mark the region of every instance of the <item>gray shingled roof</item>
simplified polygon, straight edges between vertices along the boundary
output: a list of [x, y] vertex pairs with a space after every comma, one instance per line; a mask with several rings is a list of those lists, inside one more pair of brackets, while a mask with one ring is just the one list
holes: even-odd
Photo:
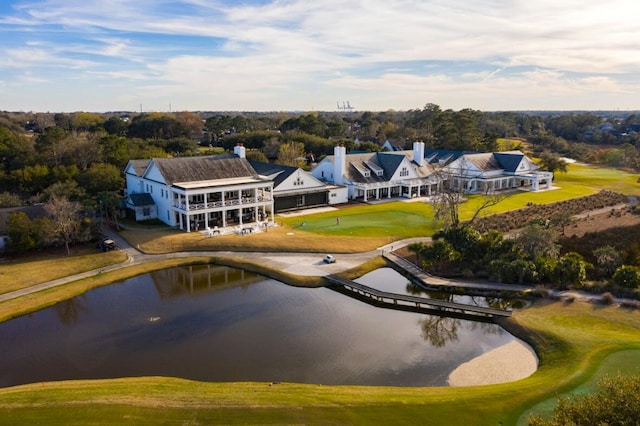
[[273, 164], [269, 163], [260, 162], [249, 160], [250, 165], [255, 169], [258, 174], [265, 176], [271, 176], [277, 174], [273, 179], [274, 183], [274, 188], [281, 184], [284, 180], [293, 174], [298, 169], [297, 167]]
[[[347, 178], [352, 182], [367, 183], [386, 182], [392, 177], [402, 162], [403, 158], [407, 158], [414, 167], [416, 172], [419, 177], [427, 177], [433, 174], [433, 167], [424, 161], [422, 166], [418, 167], [413, 161], [413, 151], [397, 151], [395, 152], [353, 153], [346, 155], [345, 173]], [[379, 167], [384, 170], [383, 175], [379, 177], [366, 163], [372, 164], [373, 168]], [[371, 172], [367, 178], [358, 169]], [[335, 156], [329, 156], [330, 162], [335, 162]]]
[[172, 158], [160, 158], [152, 159], [164, 177], [168, 185], [180, 182], [187, 182], [210, 181], [223, 179], [249, 177], [258, 177], [256, 172], [245, 158], [225, 155], [221, 156], [178, 157]]
[[465, 155], [464, 158], [468, 161], [475, 165], [479, 170], [484, 171], [501, 170], [503, 169], [499, 162], [496, 159], [493, 153], [482, 153], [480, 154], [473, 154]]
[[129, 162], [133, 168], [137, 176], [142, 176], [147, 168], [149, 164], [152, 161], [149, 159], [138, 159], [134, 160], [130, 160]]

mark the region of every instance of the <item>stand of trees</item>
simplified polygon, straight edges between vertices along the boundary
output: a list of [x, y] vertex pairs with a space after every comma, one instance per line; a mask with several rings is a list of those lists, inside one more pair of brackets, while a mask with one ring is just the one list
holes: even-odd
[[[423, 108], [414, 110], [352, 113], [324, 112], [300, 113], [240, 113], [226, 114], [183, 112], [169, 113], [111, 113], [101, 114], [78, 112], [70, 114], [26, 113], [0, 113], [0, 207], [46, 202], [56, 196], [80, 203], [85, 211], [96, 208], [106, 193], [122, 190], [124, 182], [122, 171], [129, 159], [197, 155], [217, 150], [229, 150], [239, 143], [244, 144], [251, 158], [302, 166], [332, 153], [336, 143], [342, 143], [348, 150], [379, 151], [386, 140], [410, 150], [414, 140], [423, 140], [428, 148], [453, 150], [498, 151], [498, 138], [518, 138], [529, 143], [530, 149], [541, 157], [543, 166], [553, 171], [567, 167], [559, 157], [564, 156], [617, 167], [640, 169], [640, 116], [629, 114], [618, 119], [604, 114], [580, 113], [484, 112], [471, 109], [456, 111], [427, 103]], [[607, 147], [595, 145], [607, 142]]]

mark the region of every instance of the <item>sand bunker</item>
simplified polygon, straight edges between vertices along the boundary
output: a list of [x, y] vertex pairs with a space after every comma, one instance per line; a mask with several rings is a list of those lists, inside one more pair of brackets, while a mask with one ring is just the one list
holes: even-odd
[[537, 371], [538, 359], [532, 347], [517, 339], [509, 343], [492, 350], [461, 365], [450, 374], [448, 380], [449, 386], [464, 386], [485, 385], [509, 382], [525, 378]]

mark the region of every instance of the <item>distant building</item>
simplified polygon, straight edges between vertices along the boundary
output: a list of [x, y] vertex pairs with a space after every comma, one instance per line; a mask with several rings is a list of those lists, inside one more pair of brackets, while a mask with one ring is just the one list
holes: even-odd
[[384, 198], [426, 196], [438, 192], [439, 181], [432, 166], [424, 158], [424, 142], [415, 142], [413, 151], [380, 152], [370, 153], [347, 154], [344, 146], [335, 146], [334, 155], [325, 157], [311, 172], [313, 176], [322, 181], [348, 187], [348, 199], [361, 199], [365, 201]]
[[493, 153], [466, 153], [445, 165], [442, 169], [442, 175], [447, 177], [450, 186], [454, 188], [461, 188], [467, 193], [487, 193], [517, 188], [538, 191], [542, 186], [548, 189], [552, 187], [553, 173], [540, 170], [538, 165], [520, 151], [509, 151]]

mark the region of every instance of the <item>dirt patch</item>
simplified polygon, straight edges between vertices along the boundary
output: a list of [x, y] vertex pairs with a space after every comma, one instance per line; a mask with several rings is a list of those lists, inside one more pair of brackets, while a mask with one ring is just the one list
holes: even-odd
[[564, 237], [571, 237], [573, 236], [581, 237], [588, 233], [598, 232], [613, 228], [622, 227], [627, 227], [640, 225], [640, 214], [633, 213], [627, 208], [623, 209], [613, 210], [607, 212], [603, 212], [595, 214], [590, 214], [580, 219], [578, 219], [573, 223], [564, 227]]

